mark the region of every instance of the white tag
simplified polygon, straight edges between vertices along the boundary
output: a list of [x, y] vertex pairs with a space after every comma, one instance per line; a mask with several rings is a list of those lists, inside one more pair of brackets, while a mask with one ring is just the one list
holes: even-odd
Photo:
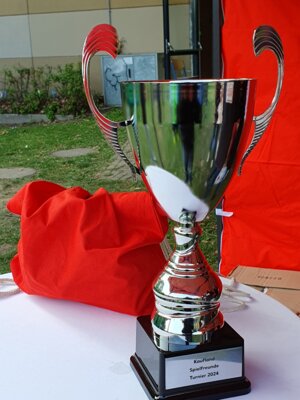
[[187, 386], [217, 381], [234, 378], [242, 377], [242, 368], [243, 354], [242, 347], [237, 347], [233, 348], [225, 349], [202, 353], [171, 357], [166, 359], [166, 389], [170, 389]]
[[215, 213], [217, 216], [230, 217], [233, 215], [233, 212], [225, 211], [219, 208], [216, 208], [215, 211]]

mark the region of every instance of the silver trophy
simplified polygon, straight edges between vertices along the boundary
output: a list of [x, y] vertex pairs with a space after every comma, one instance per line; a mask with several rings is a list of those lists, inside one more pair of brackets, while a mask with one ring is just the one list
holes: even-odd
[[[90, 92], [88, 74], [90, 58], [98, 51], [105, 51], [116, 57], [117, 33], [110, 25], [99, 25], [92, 30], [86, 40], [83, 52], [83, 80], [88, 101], [102, 133], [119, 156], [124, 160], [134, 173], [140, 174], [145, 184], [168, 217], [177, 223], [174, 229], [176, 248], [169, 258], [163, 271], [154, 285], [155, 308], [151, 316], [138, 319], [137, 337], [137, 351], [131, 362], [149, 397], [175, 399], [183, 393], [197, 393], [200, 398], [216, 393], [215, 399], [249, 392], [250, 384], [244, 376], [242, 339], [237, 339], [236, 332], [223, 333], [228, 329], [219, 308], [222, 285], [219, 277], [209, 266], [198, 245], [200, 230], [198, 225], [216, 206], [222, 197], [234, 172], [240, 174], [246, 159], [264, 133], [276, 108], [282, 85], [283, 75], [283, 53], [281, 41], [276, 31], [268, 26], [261, 26], [255, 30], [253, 38], [254, 51], [257, 56], [264, 50], [271, 50], [278, 60], [278, 80], [274, 97], [268, 109], [260, 116], [253, 116], [255, 99], [256, 79], [215, 79], [207, 80], [191, 79], [176, 81], [130, 81], [121, 83], [122, 106], [125, 116], [125, 122], [112, 122], [102, 115], [95, 105]], [[226, 366], [220, 367], [214, 377], [193, 380], [182, 376], [180, 357], [187, 357], [193, 365], [193, 360], [207, 360], [217, 357], [225, 357], [226, 361], [238, 360], [239, 372], [225, 375]], [[132, 164], [122, 150], [118, 141], [118, 129], [126, 125], [136, 165]], [[177, 358], [178, 382], [172, 384], [170, 360]], [[243, 153], [240, 148], [246, 143], [253, 120], [255, 124], [254, 135], [247, 150]], [[221, 345], [230, 334], [235, 345]], [[155, 343], [155, 351], [150, 343]], [[239, 348], [235, 354], [231, 350]], [[219, 351], [224, 353], [215, 355]]]

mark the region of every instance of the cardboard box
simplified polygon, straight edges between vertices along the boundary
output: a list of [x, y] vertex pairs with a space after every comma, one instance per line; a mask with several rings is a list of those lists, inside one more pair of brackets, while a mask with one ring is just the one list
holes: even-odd
[[239, 266], [229, 275], [235, 278], [236, 281], [256, 288], [264, 292], [273, 298], [277, 300], [289, 308], [299, 316], [300, 316], [300, 271], [294, 271], [274, 269], [250, 267], [244, 266]]

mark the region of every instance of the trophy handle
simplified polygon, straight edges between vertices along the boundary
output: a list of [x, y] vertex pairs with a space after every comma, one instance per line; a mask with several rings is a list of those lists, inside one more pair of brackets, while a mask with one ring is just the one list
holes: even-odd
[[96, 120], [98, 126], [107, 141], [121, 158], [130, 168], [134, 177], [139, 171], [129, 160], [121, 148], [118, 139], [118, 128], [131, 125], [133, 120], [127, 120], [120, 122], [113, 121], [107, 118], [100, 112], [95, 103], [90, 91], [89, 78], [89, 63], [92, 56], [99, 51], [104, 51], [116, 59], [117, 53], [117, 47], [118, 37], [116, 29], [112, 26], [108, 24], [99, 24], [92, 29], [87, 36], [83, 47], [82, 58], [82, 67], [83, 83], [85, 92], [89, 106]]
[[277, 105], [282, 86], [284, 71], [284, 54], [281, 40], [277, 32], [272, 27], [265, 25], [259, 27], [254, 31], [253, 42], [254, 52], [256, 56], [260, 55], [263, 50], [271, 50], [276, 56], [278, 64], [278, 74], [276, 90], [270, 106], [261, 114], [257, 116], [254, 116], [253, 120], [255, 123], [255, 131], [251, 142], [243, 156], [238, 171], [238, 175], [240, 175], [245, 161], [264, 133], [271, 119]]

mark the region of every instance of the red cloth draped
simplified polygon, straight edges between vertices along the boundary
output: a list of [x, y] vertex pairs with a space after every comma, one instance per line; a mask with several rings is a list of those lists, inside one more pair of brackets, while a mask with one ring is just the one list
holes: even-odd
[[18, 253], [11, 262], [11, 269], [16, 283], [24, 292], [50, 297], [77, 301], [133, 315], [150, 314], [154, 305], [152, 290], [153, 281], [163, 267], [165, 260], [159, 244], [163, 239], [167, 230], [167, 219], [158, 214], [151, 196], [147, 192], [117, 193], [110, 194], [101, 188], [92, 195], [79, 187], [67, 189], [55, 184], [43, 181], [36, 181], [25, 185], [9, 202], [7, 206], [10, 211], [21, 216], [21, 235], [18, 247]]
[[264, 136], [246, 161], [241, 177], [235, 174], [225, 194], [223, 210], [235, 212], [231, 218], [223, 218], [224, 228], [222, 239], [222, 258], [220, 269], [223, 274], [227, 274], [238, 265], [296, 270], [300, 270], [300, 253], [299, 249], [300, 237], [300, 137], [298, 116], [300, 107], [298, 68], [300, 64], [299, 53], [300, 36], [299, 23], [300, 1], [294, 0], [285, 2], [272, 0], [223, 0], [225, 21], [222, 31], [222, 41], [224, 64], [224, 78], [241, 77], [257, 78], [257, 91], [255, 113], [257, 115], [264, 111], [270, 103], [275, 91], [277, 76], [277, 65], [275, 57], [271, 52], [267, 51], [255, 58], [252, 48], [252, 37], [254, 29], [261, 25], [270, 25], [276, 29], [282, 40], [285, 57], [285, 69], [283, 86], [277, 109]]

